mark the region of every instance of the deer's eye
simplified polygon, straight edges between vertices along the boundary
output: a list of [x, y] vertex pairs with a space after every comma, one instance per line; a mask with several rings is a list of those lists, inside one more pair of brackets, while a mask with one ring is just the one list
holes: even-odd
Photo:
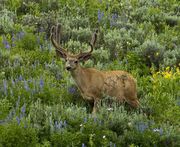
[[77, 60], [73, 62], [77, 64], [79, 62]]

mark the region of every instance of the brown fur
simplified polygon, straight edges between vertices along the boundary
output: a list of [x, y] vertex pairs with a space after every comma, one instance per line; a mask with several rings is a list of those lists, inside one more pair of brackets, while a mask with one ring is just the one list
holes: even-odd
[[85, 100], [93, 101], [94, 103], [93, 112], [96, 112], [97, 108], [97, 104], [100, 99], [102, 98], [103, 94], [113, 97], [115, 97], [119, 102], [123, 102], [125, 101], [131, 105], [132, 107], [136, 108], [139, 106], [139, 102], [137, 98], [136, 82], [130, 74], [124, 71], [100, 71], [94, 68], [82, 68], [79, 64], [78, 66], [75, 70], [71, 71], [71, 74], [76, 83], [80, 90], [81, 94]]

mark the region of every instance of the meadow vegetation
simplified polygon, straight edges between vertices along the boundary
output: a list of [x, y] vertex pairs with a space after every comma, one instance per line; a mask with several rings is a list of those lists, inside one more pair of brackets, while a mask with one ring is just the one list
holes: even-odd
[[[0, 9], [0, 147], [9, 146], [35, 146], [39, 147], [58, 146], [73, 146], [92, 147], [96, 146], [123, 147], [127, 146], [131, 147], [146, 146], [150, 146], [175, 147], [180, 145], [180, 46], [180, 2], [176, 0], [80, 0], [74, 1], [70, 0], [1, 0]], [[71, 76], [65, 69], [63, 60], [56, 58], [54, 49], [49, 39], [50, 27], [60, 22], [63, 26], [62, 33], [61, 44], [70, 51], [74, 53], [87, 50], [91, 35], [95, 28], [99, 28], [99, 33], [97, 43], [91, 59], [85, 63], [82, 63], [84, 67], [94, 67], [101, 70], [124, 70], [129, 72], [137, 79], [138, 95], [141, 105], [137, 110], [130, 110], [127, 104], [119, 105], [111, 101], [112, 98], [106, 97], [102, 100], [99, 111], [94, 118], [91, 114], [91, 107], [87, 102], [83, 100]]]

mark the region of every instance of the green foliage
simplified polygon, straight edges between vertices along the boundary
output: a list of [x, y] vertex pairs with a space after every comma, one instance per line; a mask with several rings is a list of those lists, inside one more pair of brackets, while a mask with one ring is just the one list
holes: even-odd
[[[179, 6], [179, 2], [176, 0], [165, 1], [161, 0], [142, 0], [120, 1], [87, 0], [89, 1], [79, 0], [74, 1], [70, 0], [30, 0], [26, 1], [18, 0], [3, 1], [0, 10], [0, 70], [0, 146], [92, 146], [128, 146], [132, 147], [139, 146], [178, 146], [180, 138], [179, 121], [180, 111], [179, 107], [180, 103], [180, 91], [179, 86], [180, 74], [179, 65], [180, 61]], [[118, 104], [111, 98], [105, 95], [99, 106], [98, 112], [95, 117], [91, 113], [92, 107], [88, 102], [84, 101], [76, 85], [64, 67], [64, 60], [55, 58], [55, 52], [49, 40], [51, 26], [56, 24], [57, 22], [62, 24], [61, 38], [60, 42], [63, 47], [68, 49], [69, 52], [78, 53], [89, 49], [89, 43], [93, 31], [97, 28], [99, 29], [98, 37], [91, 59], [81, 65], [85, 67], [94, 67], [101, 70], [124, 70], [129, 72], [137, 79], [138, 97], [140, 101], [140, 107], [136, 110], [132, 110], [125, 104]]]
[[26, 146], [35, 146], [38, 140], [37, 135], [37, 134], [34, 128], [21, 126], [22, 125], [18, 126], [19, 125], [12, 123], [14, 124], [9, 124], [4, 126], [0, 126], [0, 132], [1, 130], [0, 139], [0, 145], [5, 146], [23, 146], [21, 147]]
[[25, 33], [25, 34], [22, 40], [19, 45], [19, 48], [23, 48], [27, 50], [35, 50], [37, 45], [37, 41], [35, 37], [32, 33]]
[[0, 20], [0, 34], [7, 33], [9, 33], [13, 31], [14, 30], [13, 26], [14, 28], [14, 21], [16, 16], [10, 11], [9, 11], [6, 9], [2, 10], [0, 12], [1, 17]]
[[144, 42], [140, 48], [141, 48], [141, 53], [142, 59], [143, 57], [147, 65], [151, 67], [153, 63], [156, 67], [159, 67], [160, 63], [162, 62], [164, 50], [164, 47], [160, 45], [160, 44], [153, 40], [148, 40]]

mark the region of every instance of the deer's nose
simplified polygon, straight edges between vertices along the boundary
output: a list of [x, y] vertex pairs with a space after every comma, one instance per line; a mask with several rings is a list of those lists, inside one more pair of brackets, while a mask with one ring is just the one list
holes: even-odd
[[72, 67], [68, 66], [66, 68], [68, 71], [72, 69], [70, 68]]

